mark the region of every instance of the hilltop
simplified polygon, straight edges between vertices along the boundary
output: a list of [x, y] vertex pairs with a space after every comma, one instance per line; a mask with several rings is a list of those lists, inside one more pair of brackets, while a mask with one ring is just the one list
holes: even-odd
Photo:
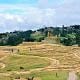
[[[30, 30], [24, 31], [17, 31], [4, 33], [0, 33], [0, 44], [1, 46], [10, 45], [14, 46], [19, 44], [23, 42], [42, 42], [44, 39], [44, 41], [54, 43], [54, 37], [57, 37], [58, 41], [62, 44], [68, 46], [76, 45], [80, 46], [80, 25], [78, 25], [66, 26], [65, 28], [64, 24], [62, 27], [47, 27], [39, 29], [34, 31]], [[49, 41], [50, 40], [52, 41]]]

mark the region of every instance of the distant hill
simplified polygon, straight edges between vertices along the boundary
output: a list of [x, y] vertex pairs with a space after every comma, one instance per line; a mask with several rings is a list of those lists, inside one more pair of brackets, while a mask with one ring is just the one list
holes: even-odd
[[[56, 43], [53, 41], [54, 36], [57, 36], [57, 40], [58, 38], [61, 44], [62, 43], [64, 45], [69, 46], [76, 45], [80, 46], [80, 25], [76, 25], [64, 26], [64, 25], [61, 27], [49, 27], [41, 28], [37, 30], [31, 31], [33, 30], [21, 31], [16, 31], [12, 32], [0, 33], [0, 45], [2, 46], [6, 45], [10, 45], [14, 46], [19, 44], [23, 42], [39, 42], [44, 41], [51, 42], [52, 40], [52, 43]], [[51, 37], [48, 37], [49, 36]], [[56, 39], [55, 40], [56, 42]]]

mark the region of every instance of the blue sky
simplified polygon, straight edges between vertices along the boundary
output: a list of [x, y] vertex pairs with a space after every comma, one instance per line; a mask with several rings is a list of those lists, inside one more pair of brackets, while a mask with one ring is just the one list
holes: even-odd
[[0, 4], [19, 4], [22, 3], [20, 4], [25, 3], [30, 4], [34, 4], [39, 0], [0, 0]]
[[49, 26], [60, 26], [64, 24], [65, 25], [80, 24], [80, 0], [0, 0], [0, 25], [1, 29], [0, 27], [0, 32], [4, 32], [17, 30], [21, 30], [36, 29], [41, 27], [45, 27], [42, 25]]
[[[30, 4], [35, 4], [40, 1], [38, 0], [0, 0], [0, 4], [25, 4], [23, 3]], [[63, 1], [64, 0], [44, 0], [46, 1], [43, 0], [45, 2], [48, 1], [50, 3], [54, 2], [55, 3]], [[41, 2], [42, 0], [40, 0]]]
[[[41, 8], [44, 9], [45, 8], [47, 9], [47, 8], [52, 8], [53, 6], [56, 7], [56, 5], [59, 5], [59, 3], [63, 2], [63, 0], [0, 0], [1, 9], [3, 7], [3, 8], [6, 7], [5, 9], [2, 10], [2, 9], [0, 10], [0, 13], [10, 13], [10, 14], [16, 14], [16, 13], [20, 13], [20, 14], [24, 12], [24, 10], [22, 8], [26, 7], [24, 8], [33, 7], [33, 8]], [[13, 8], [14, 6], [15, 8]], [[12, 6], [11, 5], [12, 5]], [[9, 7], [8, 6], [9, 6]], [[16, 7], [15, 7], [16, 6]], [[7, 8], [8, 7], [8, 8]], [[21, 7], [22, 7], [22, 8]]]

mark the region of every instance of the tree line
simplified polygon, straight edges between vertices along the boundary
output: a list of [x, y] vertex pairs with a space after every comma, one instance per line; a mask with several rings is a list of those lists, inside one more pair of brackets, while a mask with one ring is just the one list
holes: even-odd
[[62, 43], [64, 45], [69, 46], [76, 45], [80, 46], [80, 25], [76, 25], [64, 26], [64, 25], [61, 27], [49, 27], [41, 28], [37, 30], [31, 31], [33, 30], [21, 31], [16, 31], [12, 32], [0, 33], [0, 44], [1, 46], [10, 45], [14, 46], [19, 44], [23, 42], [40, 42], [46, 38], [48, 34], [49, 31], [51, 34], [51, 36], [57, 36], [59, 39], [61, 44]]

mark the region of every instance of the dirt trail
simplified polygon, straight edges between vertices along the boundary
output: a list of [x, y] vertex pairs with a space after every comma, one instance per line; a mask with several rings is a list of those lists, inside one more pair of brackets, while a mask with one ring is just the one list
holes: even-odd
[[55, 58], [44, 57], [36, 56], [32, 56], [34, 57], [38, 57], [43, 59], [48, 60], [50, 61], [50, 65], [46, 67], [51, 67], [58, 66], [60, 64], [58, 59], [57, 61]]
[[76, 50], [75, 50], [73, 54], [75, 55], [73, 56], [76, 56], [79, 60], [80, 58], [80, 51]]
[[3, 63], [0, 63], [1, 69], [5, 68], [7, 66]]
[[[0, 75], [3, 75], [8, 76], [12, 74], [12, 73], [19, 74], [28, 74], [34, 72], [34, 71], [37, 72], [44, 70], [49, 70], [47, 71], [54, 70], [58, 70], [58, 68], [60, 65], [59, 61], [53, 58], [45, 57], [35, 56], [31, 56], [34, 57], [38, 57], [43, 59], [48, 60], [50, 61], [50, 65], [43, 68], [32, 69], [28, 71], [13, 71], [5, 73], [0, 73]], [[6, 65], [2, 63], [2, 68], [5, 68]], [[0, 59], [1, 60], [5, 59], [7, 56], [4, 56], [4, 57]], [[22, 56], [24, 55], [12, 54], [18, 56]], [[67, 70], [69, 69], [65, 69], [63, 70]], [[64, 67], [63, 65], [62, 69]]]
[[[50, 61], [50, 65], [43, 68], [32, 69], [28, 71], [13, 71], [5, 73], [0, 73], [0, 75], [4, 75], [8, 76], [12, 74], [12, 73], [21, 74], [27, 74], [31, 73], [35, 71], [36, 72], [44, 70], [58, 70], [58, 67], [60, 67], [62, 68], [61, 69], [65, 70], [69, 70], [68, 67], [70, 66], [66, 66], [66, 69], [64, 68], [65, 66], [64, 65], [60, 65], [59, 60], [57, 60], [54, 58], [45, 57], [35, 56], [31, 56], [34, 57], [38, 57], [43, 59], [48, 60]], [[75, 77], [73, 73], [70, 72], [69, 75], [69, 79], [67, 80], [71, 80], [71, 74], [72, 76], [73, 74], [74, 78], [76, 78]], [[2, 66], [1, 68], [5, 68], [6, 65], [2, 63], [0, 63]], [[6, 58], [8, 56], [5, 56], [0, 59], [1, 60], [2, 60]], [[24, 55], [12, 54], [13, 55], [19, 56], [23, 56]], [[76, 80], [76, 79], [72, 79], [72, 80]], [[60, 69], [60, 68], [59, 68], [59, 69]]]
[[[35, 72], [38, 71], [46, 70], [50, 68], [54, 68], [52, 67], [59, 64], [59, 61], [55, 59], [46, 57], [34, 56], [31, 57], [38, 57], [43, 59], [48, 60], [50, 61], [50, 65], [43, 68], [32, 69], [28, 71], [13, 71], [5, 73], [0, 73], [0, 75], [8, 75], [8, 76], [12, 74], [12, 73], [21, 74], [28, 74], [35, 71]], [[0, 63], [1, 67], [1, 68], [5, 68], [6, 65], [4, 63]], [[5, 56], [0, 59], [1, 60], [2, 60], [6, 58], [8, 56]], [[23, 56], [21, 55], [13, 54], [17, 56]]]
[[[5, 68], [6, 66], [4, 63], [0, 62], [1, 69]], [[8, 56], [3, 56], [5, 57], [0, 58], [0, 61], [6, 58]]]
[[[5, 73], [0, 73], [0, 75], [3, 75], [8, 76], [12, 74], [12, 73], [19, 74], [29, 74], [35, 71], [36, 72], [42, 71], [45, 70], [49, 70], [47, 71], [54, 70], [58, 70], [57, 66], [61, 66], [59, 65], [59, 61], [53, 58], [44, 57], [36, 56], [31, 56], [34, 57], [38, 57], [43, 59], [48, 60], [50, 61], [50, 65], [43, 68], [32, 69], [28, 71], [13, 71]], [[13, 54], [17, 56], [23, 56], [21, 55]], [[4, 56], [1, 60], [5, 58]], [[4, 67], [6, 66], [5, 64]], [[3, 67], [3, 66], [2, 65], [2, 67]], [[65, 70], [65, 69], [64, 68], [64, 70]]]
[[2, 69], [6, 67], [6, 65], [1, 61], [6, 58], [8, 54], [7, 54], [2, 50], [0, 50], [0, 56], [4, 56], [2, 57], [0, 57], [0, 68]]
[[[35, 57], [43, 59], [48, 60], [50, 61], [50, 65], [45, 67], [46, 68], [50, 68], [54, 67], [59, 66], [60, 63], [59, 60], [58, 60], [54, 58], [45, 57], [37, 56], [33, 56], [35, 55], [29, 57], [33, 57], [37, 58]], [[13, 54], [11, 55], [20, 56], [25, 56], [23, 55]]]
[[0, 57], [0, 61], [6, 58], [8, 56], [5, 56], [1, 58]]
[[73, 71], [69, 72], [69, 75], [68, 80], [77, 80], [77, 76], [75, 72], [76, 71]]

